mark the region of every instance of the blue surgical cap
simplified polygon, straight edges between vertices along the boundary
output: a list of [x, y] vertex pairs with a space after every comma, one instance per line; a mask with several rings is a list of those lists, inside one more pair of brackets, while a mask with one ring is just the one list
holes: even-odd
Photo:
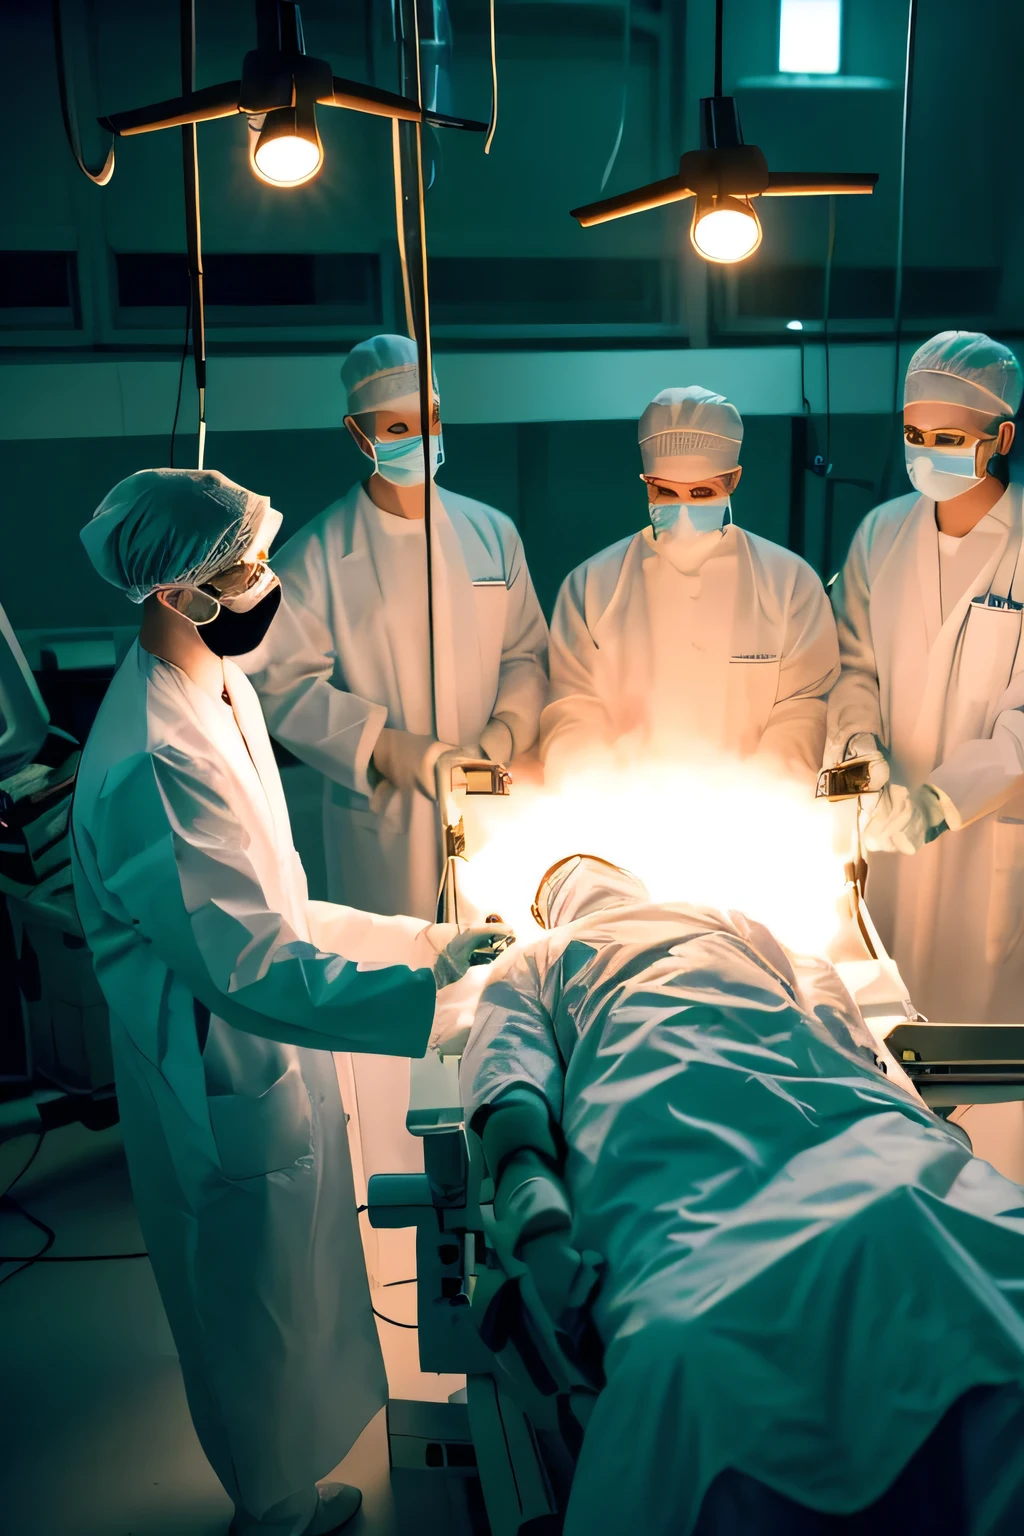
[[215, 470], [147, 469], [125, 478], [110, 491], [79, 535], [98, 574], [138, 604], [159, 588], [179, 585], [198, 586], [241, 558], [253, 542], [270, 510], [268, 498], [246, 490]]
[[[395, 335], [378, 335], [359, 344], [350, 352], [341, 369], [341, 378], [347, 394], [347, 413], [354, 415], [375, 411], [382, 408], [404, 408], [419, 392], [418, 356], [416, 344], [411, 338]], [[433, 379], [434, 395], [438, 393], [435, 373]]]

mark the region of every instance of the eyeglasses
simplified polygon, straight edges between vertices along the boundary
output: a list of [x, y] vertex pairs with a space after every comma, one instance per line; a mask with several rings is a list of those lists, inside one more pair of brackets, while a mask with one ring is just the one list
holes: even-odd
[[276, 579], [266, 559], [253, 562], [240, 562], [213, 576], [200, 587], [180, 586], [165, 589], [167, 604], [199, 627], [212, 622], [220, 612], [222, 600], [230, 602], [248, 595], [250, 600], [245, 606], [251, 606]]
[[907, 444], [918, 447], [928, 447], [952, 449], [969, 448], [976, 448], [979, 443], [995, 441], [995, 435], [975, 434], [961, 429], [945, 428], [924, 430], [908, 425], [904, 425], [904, 436]]

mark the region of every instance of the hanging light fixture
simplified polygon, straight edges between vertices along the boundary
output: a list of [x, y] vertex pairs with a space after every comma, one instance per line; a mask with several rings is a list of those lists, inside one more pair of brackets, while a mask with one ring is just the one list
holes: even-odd
[[250, 119], [249, 165], [260, 180], [275, 187], [296, 187], [310, 181], [322, 167], [324, 156], [316, 119], [317, 106], [334, 107], [435, 126], [487, 133], [487, 124], [422, 110], [416, 101], [389, 91], [334, 76], [329, 62], [306, 55], [299, 5], [293, 0], [255, 0], [257, 44], [242, 60], [241, 79], [186, 92], [180, 97], [98, 119], [101, 125], [116, 136], [125, 137], [172, 127], [244, 114]]
[[696, 251], [706, 260], [722, 264], [743, 260], [759, 248], [762, 238], [762, 229], [749, 197], [712, 194], [697, 198], [690, 230], [690, 240]]
[[763, 232], [752, 200], [760, 197], [871, 194], [878, 180], [877, 173], [772, 172], [758, 146], [744, 144], [735, 99], [722, 94], [722, 0], [717, 0], [716, 15], [715, 91], [712, 97], [700, 99], [700, 148], [682, 154], [677, 174], [628, 192], [575, 209], [570, 214], [584, 228], [693, 197], [696, 201], [690, 236], [692, 246], [705, 260], [723, 265], [745, 260], [759, 248]]

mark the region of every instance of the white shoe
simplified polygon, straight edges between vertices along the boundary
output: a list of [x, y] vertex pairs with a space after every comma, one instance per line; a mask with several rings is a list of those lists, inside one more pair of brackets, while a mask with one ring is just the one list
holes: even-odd
[[343, 1527], [353, 1518], [361, 1506], [362, 1494], [358, 1488], [341, 1483], [324, 1482], [317, 1485], [319, 1500], [318, 1509], [302, 1536], [329, 1536]]

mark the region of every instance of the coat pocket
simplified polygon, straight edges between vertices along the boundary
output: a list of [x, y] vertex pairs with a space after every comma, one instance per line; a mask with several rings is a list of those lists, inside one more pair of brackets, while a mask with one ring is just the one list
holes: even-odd
[[1019, 944], [1024, 933], [1024, 820], [995, 820], [992, 829], [992, 857], [986, 937], [986, 960], [991, 965], [997, 965], [1006, 960]]
[[497, 670], [502, 656], [505, 625], [509, 596], [504, 578], [474, 580], [472, 586], [481, 660], [485, 671]]
[[275, 1082], [262, 1092], [250, 1095], [242, 1092], [209, 1095], [207, 1099], [210, 1121], [222, 1171], [227, 1180], [237, 1181], [260, 1177], [291, 1167], [312, 1151], [312, 1112], [309, 1095], [298, 1061], [293, 1061]]

